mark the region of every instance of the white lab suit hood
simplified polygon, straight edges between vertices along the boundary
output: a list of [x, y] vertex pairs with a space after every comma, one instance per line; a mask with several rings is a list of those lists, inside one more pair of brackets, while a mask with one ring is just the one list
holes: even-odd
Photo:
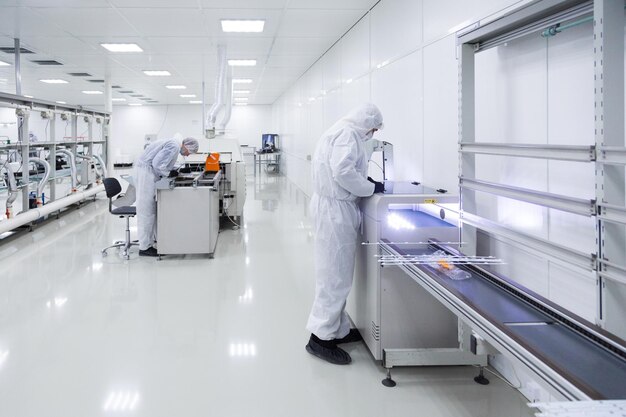
[[374, 184], [367, 180], [368, 160], [365, 143], [372, 129], [381, 129], [383, 122], [382, 114], [374, 104], [366, 104], [355, 109], [342, 118], [323, 134], [319, 141], [313, 158], [312, 169], [314, 192], [311, 200], [310, 209], [314, 223], [315, 241], [314, 245], [315, 255], [316, 295], [306, 328], [322, 340], [341, 338], [348, 334], [351, 324], [345, 311], [345, 304], [352, 285], [357, 238], [361, 215], [357, 202], [357, 198], [371, 196], [374, 191]]

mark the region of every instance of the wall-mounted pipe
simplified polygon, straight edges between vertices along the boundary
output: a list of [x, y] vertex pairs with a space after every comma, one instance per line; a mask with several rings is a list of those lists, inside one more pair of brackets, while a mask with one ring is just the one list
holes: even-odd
[[5, 233], [43, 217], [86, 199], [100, 192], [104, 191], [104, 185], [100, 185], [84, 191], [74, 193], [68, 196], [51, 202], [43, 206], [33, 209], [31, 209], [10, 219], [4, 221], [0, 221], [0, 234]]
[[76, 192], [77, 188], [77, 169], [76, 164], [75, 157], [73, 153], [66, 149], [59, 149], [55, 152], [60, 155], [64, 155], [68, 161], [70, 165], [71, 177], [71, 182], [72, 192]]
[[542, 32], [541, 36], [545, 38], [555, 36], [559, 33], [567, 29], [589, 22], [593, 22], [593, 16], [589, 16], [566, 24], [559, 23], [549, 27]]
[[48, 181], [50, 174], [50, 167], [49, 163], [45, 160], [40, 158], [32, 157], [28, 159], [30, 163], [39, 164], [44, 167], [44, 173], [43, 177], [39, 182], [37, 187], [36, 202], [38, 207], [43, 204], [42, 197], [44, 189]]
[[232, 112], [233, 100], [232, 75], [232, 70], [227, 70], [228, 74], [225, 81], [226, 85], [225, 92], [225, 100], [224, 115], [222, 120], [220, 124], [220, 130], [222, 133], [225, 131], [226, 127], [230, 120]]
[[223, 106], [223, 102], [225, 85], [226, 74], [228, 65], [226, 55], [226, 46], [222, 45], [218, 45], [218, 71], [215, 84], [215, 100], [207, 115], [206, 130], [206, 138], [214, 138], [215, 136], [216, 119], [219, 112]]
[[7, 161], [5, 168], [7, 173], [8, 183], [8, 189], [9, 193], [8, 198], [6, 202], [6, 215], [7, 219], [12, 218], [13, 214], [12, 205], [13, 207], [13, 202], [17, 199], [18, 193], [17, 183], [15, 177], [11, 164]]

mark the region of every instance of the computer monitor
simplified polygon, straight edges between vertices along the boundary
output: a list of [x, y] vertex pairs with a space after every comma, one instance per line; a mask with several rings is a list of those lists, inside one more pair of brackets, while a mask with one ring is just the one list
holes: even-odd
[[269, 149], [274, 150], [278, 148], [278, 135], [276, 134], [262, 134], [262, 149]]

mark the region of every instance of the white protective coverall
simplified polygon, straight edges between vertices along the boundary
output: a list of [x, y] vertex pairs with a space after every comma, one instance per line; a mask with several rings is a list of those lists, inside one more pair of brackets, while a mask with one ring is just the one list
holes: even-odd
[[313, 217], [315, 238], [314, 242], [316, 287], [315, 300], [307, 324], [307, 330], [323, 340], [339, 339], [346, 336], [350, 329], [350, 322], [345, 309], [346, 301], [352, 286], [358, 232], [361, 220], [358, 198], [371, 196], [375, 189], [374, 184], [367, 180], [368, 157], [364, 144], [373, 134], [372, 129], [381, 129], [383, 121], [381, 111], [374, 104], [365, 104], [355, 109], [336, 123], [322, 135], [314, 154], [313, 163], [313, 174], [314, 192], [310, 205], [310, 211]]
[[136, 200], [138, 229], [139, 245], [139, 250], [145, 250], [153, 246], [156, 236], [156, 190], [155, 183], [162, 177], [167, 177], [174, 166], [181, 149], [181, 143], [173, 138], [166, 140], [161, 140], [151, 143], [143, 152], [136, 162], [135, 174]]

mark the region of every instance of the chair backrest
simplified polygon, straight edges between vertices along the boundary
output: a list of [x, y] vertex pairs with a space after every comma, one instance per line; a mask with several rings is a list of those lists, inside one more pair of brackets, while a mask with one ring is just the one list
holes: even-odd
[[109, 177], [111, 178], [105, 178], [103, 181], [107, 197], [110, 199], [114, 197], [119, 194], [122, 190], [122, 188], [118, 180], [115, 178]]

